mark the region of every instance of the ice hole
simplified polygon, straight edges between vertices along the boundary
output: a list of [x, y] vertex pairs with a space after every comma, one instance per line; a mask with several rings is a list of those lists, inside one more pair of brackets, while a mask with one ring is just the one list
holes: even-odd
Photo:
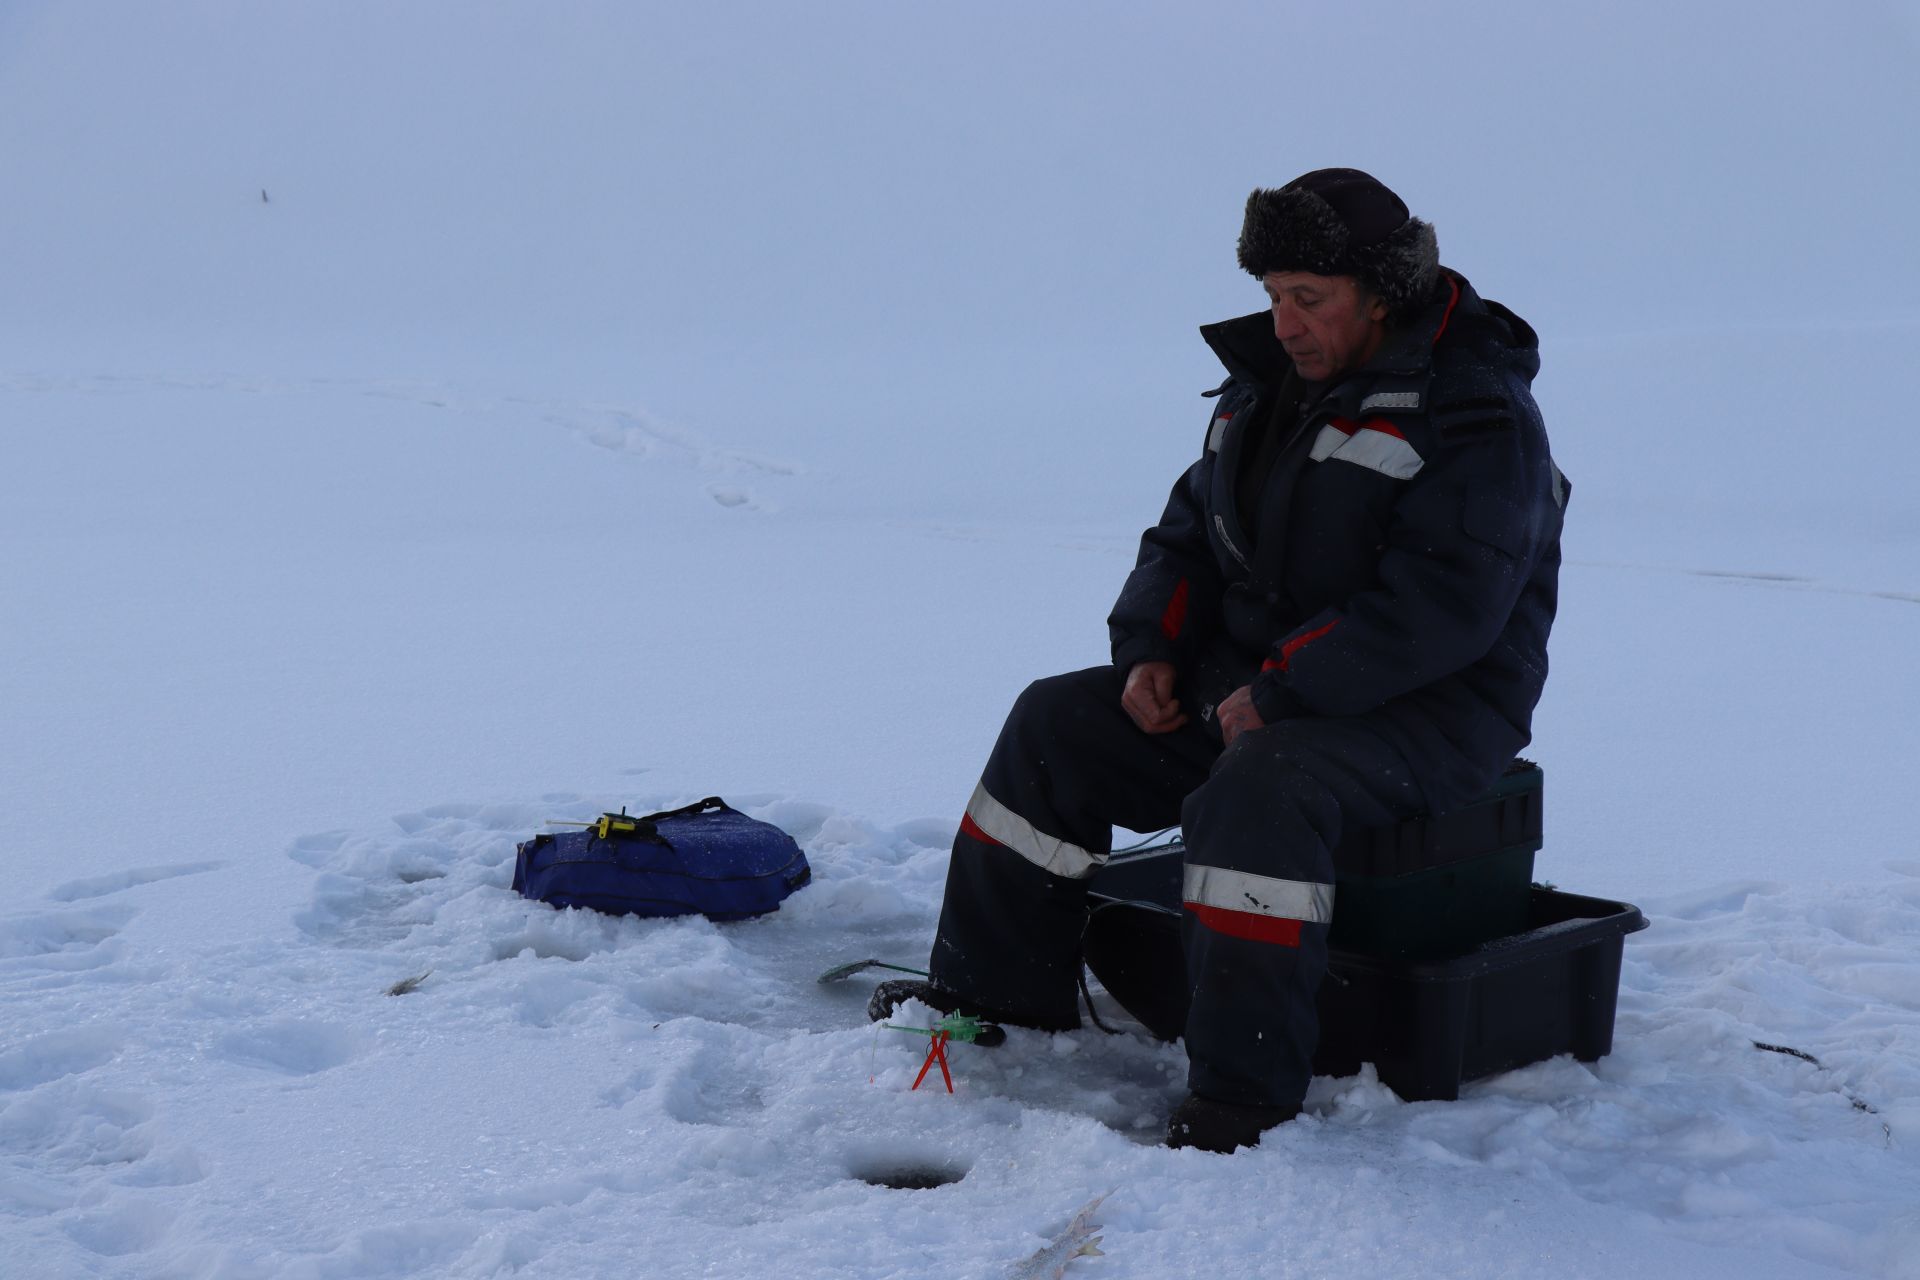
[[924, 1152], [910, 1151], [879, 1152], [863, 1151], [850, 1156], [847, 1167], [850, 1176], [873, 1186], [901, 1190], [925, 1190], [957, 1183], [970, 1172], [970, 1166], [963, 1162]]

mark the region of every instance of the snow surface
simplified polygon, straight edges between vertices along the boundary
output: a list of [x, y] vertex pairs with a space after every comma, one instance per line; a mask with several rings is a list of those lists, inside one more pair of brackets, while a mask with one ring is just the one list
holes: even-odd
[[[0, 1273], [8, 1277], [798, 1276], [1495, 1276], [1920, 1277], [1920, 856], [1908, 777], [1919, 754], [1920, 451], [1900, 409], [1919, 329], [1914, 5], [1479, 7], [1471, 20], [1418, 4], [1277, 14], [1269, 5], [844, 6], [54, 4], [0, 3], [0, 617], [0, 789], [13, 891], [0, 911]], [[1031, 677], [1103, 660], [1103, 619], [1139, 534], [1199, 442], [1213, 368], [1192, 327], [1260, 305], [1229, 253], [1246, 189], [1341, 162], [1374, 168], [1438, 224], [1445, 258], [1543, 331], [1542, 403], [1574, 489], [1553, 679], [1535, 727], [1551, 800], [1539, 875], [1573, 891], [1638, 902], [1653, 924], [1627, 944], [1614, 1054], [1590, 1067], [1563, 1058], [1470, 1085], [1459, 1103], [1402, 1103], [1371, 1076], [1316, 1081], [1305, 1118], [1231, 1159], [1152, 1146], [1185, 1064], [1138, 1034], [1014, 1035], [1000, 1051], [953, 1050], [959, 1094], [907, 1090], [923, 1050], [863, 1025], [870, 976], [822, 988], [811, 975], [844, 959], [924, 955], [956, 818], [1009, 701]], [[717, 791], [802, 840], [817, 878], [773, 917], [737, 926], [554, 913], [508, 891], [514, 844], [550, 819], [673, 805]], [[1098, 1196], [1099, 1256], [1070, 1257], [1077, 1213]], [[910, 1164], [957, 1179], [930, 1191], [869, 1184]]]

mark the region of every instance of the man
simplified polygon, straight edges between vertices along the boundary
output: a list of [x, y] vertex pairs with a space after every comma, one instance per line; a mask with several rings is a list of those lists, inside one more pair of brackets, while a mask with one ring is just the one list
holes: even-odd
[[1555, 466], [1529, 384], [1539, 365], [1534, 330], [1439, 263], [1434, 231], [1384, 185], [1357, 170], [1329, 168], [1248, 198], [1238, 263], [1264, 284], [1269, 310], [1201, 330], [1226, 368], [1199, 459], [1178, 481], [1110, 615], [1113, 665], [1037, 681], [1016, 700], [956, 837], [928, 983], [885, 983], [875, 1008], [915, 995], [934, 1006], [1049, 1030], [1078, 1027], [1076, 991], [1088, 880], [1107, 858], [1113, 825], [1144, 831], [1183, 826], [1189, 1094], [1170, 1119], [1168, 1144], [1229, 1152], [1297, 1114], [1310, 1077], [1334, 880], [1331, 851], [1345, 829], [1451, 808], [1478, 795], [1526, 743], [1546, 672], [1567, 483]]

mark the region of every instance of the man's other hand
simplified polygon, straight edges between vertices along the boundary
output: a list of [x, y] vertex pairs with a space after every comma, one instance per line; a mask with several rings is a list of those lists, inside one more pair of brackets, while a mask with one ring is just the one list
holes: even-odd
[[1254, 705], [1250, 686], [1243, 686], [1237, 689], [1218, 705], [1216, 713], [1224, 745], [1230, 745], [1241, 732], [1264, 727], [1264, 722]]
[[1186, 724], [1189, 718], [1180, 711], [1179, 703], [1173, 696], [1176, 674], [1174, 664], [1162, 661], [1149, 661], [1133, 665], [1127, 676], [1122, 696], [1122, 705], [1130, 717], [1143, 732], [1151, 734], [1170, 732]]

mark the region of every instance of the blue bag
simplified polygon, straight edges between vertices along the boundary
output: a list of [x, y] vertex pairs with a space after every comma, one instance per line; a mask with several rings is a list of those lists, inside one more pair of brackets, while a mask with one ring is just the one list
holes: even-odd
[[737, 920], [768, 913], [811, 878], [807, 859], [792, 837], [774, 825], [743, 815], [714, 796], [684, 808], [640, 817], [610, 814], [580, 831], [538, 835], [518, 846], [513, 889], [526, 897], [561, 907], [583, 907], [614, 915], [671, 916], [700, 913], [714, 920]]

